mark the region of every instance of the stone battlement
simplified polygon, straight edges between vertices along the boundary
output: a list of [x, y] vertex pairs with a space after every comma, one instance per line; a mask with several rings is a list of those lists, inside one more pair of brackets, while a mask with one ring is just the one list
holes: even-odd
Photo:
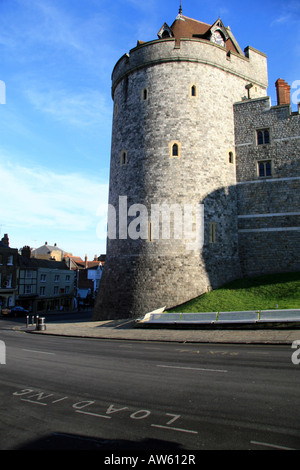
[[191, 62], [203, 64], [207, 66], [214, 67], [234, 75], [252, 83], [264, 89], [268, 87], [267, 68], [267, 60], [264, 54], [250, 47], [245, 50], [247, 55], [243, 56], [232, 52], [227, 52], [225, 48], [213, 43], [199, 39], [181, 39], [179, 47], [174, 39], [168, 38], [169, 39], [156, 40], [145, 43], [131, 50], [129, 54], [125, 54], [116, 64], [112, 74], [112, 94], [114, 97], [114, 91], [119, 82], [125, 77], [140, 69], [170, 62]]

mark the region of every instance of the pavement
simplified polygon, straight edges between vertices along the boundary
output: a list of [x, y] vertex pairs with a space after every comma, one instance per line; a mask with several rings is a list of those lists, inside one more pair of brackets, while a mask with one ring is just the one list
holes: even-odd
[[86, 338], [116, 340], [144, 341], [163, 342], [200, 343], [254, 344], [287, 344], [291, 346], [292, 342], [296, 340], [300, 340], [300, 324], [292, 326], [287, 324], [266, 325], [262, 328], [251, 326], [245, 328], [235, 325], [215, 328], [215, 326], [182, 328], [178, 326], [172, 328], [165, 326], [148, 327], [138, 326], [134, 320], [130, 319], [123, 320], [91, 321], [85, 322], [63, 321], [55, 323], [45, 321], [46, 329], [42, 331], [37, 330], [35, 325], [24, 326], [22, 330], [31, 333], [38, 334]]

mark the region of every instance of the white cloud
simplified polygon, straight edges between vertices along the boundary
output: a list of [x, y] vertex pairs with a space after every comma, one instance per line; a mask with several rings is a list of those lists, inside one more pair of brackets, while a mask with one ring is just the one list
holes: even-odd
[[111, 105], [107, 101], [107, 97], [98, 91], [92, 89], [79, 92], [73, 92], [55, 88], [43, 90], [37, 88], [26, 89], [25, 93], [31, 104], [38, 110], [50, 115], [56, 120], [68, 124], [76, 126], [103, 126], [111, 123]]
[[107, 206], [108, 183], [99, 183], [96, 179], [75, 173], [59, 174], [47, 168], [29, 168], [7, 162], [4, 158], [0, 158], [1, 187], [0, 192], [1, 203], [0, 216], [0, 224], [17, 229], [30, 227], [31, 232], [37, 233], [39, 230], [55, 228], [58, 234], [66, 232], [81, 233], [84, 237], [86, 231], [94, 238], [99, 220], [99, 206]]

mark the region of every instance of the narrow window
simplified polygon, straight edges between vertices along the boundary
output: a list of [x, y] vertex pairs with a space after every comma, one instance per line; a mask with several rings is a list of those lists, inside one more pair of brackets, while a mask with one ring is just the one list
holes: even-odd
[[272, 176], [272, 170], [271, 161], [260, 161], [262, 162], [258, 162], [258, 176], [261, 177], [265, 177]]
[[270, 137], [269, 130], [267, 129], [263, 130], [258, 130], [257, 133], [257, 145], [262, 145], [271, 143], [270, 142]]
[[216, 243], [216, 224], [215, 222], [211, 222], [209, 225], [209, 243], [214, 244]]
[[259, 163], [259, 177], [264, 177], [265, 175], [265, 168], [264, 163]]
[[189, 90], [189, 96], [193, 98], [193, 97], [197, 97], [197, 87], [196, 85], [192, 83], [191, 85], [190, 83]]
[[147, 88], [143, 88], [141, 91], [141, 93], [140, 97], [141, 101], [147, 101], [149, 96], [148, 90]]
[[174, 143], [172, 147], [172, 156], [177, 157], [179, 155], [178, 150], [178, 144], [176, 143]]
[[121, 167], [122, 165], [126, 165], [127, 163], [127, 153], [124, 149], [121, 153], [120, 159], [120, 163]]
[[230, 151], [229, 154], [229, 163], [232, 164], [234, 163], [234, 157], [233, 152]]
[[265, 144], [269, 144], [270, 142], [269, 136], [269, 132], [270, 131], [266, 130], [264, 132], [264, 142]]
[[169, 156], [172, 157], [180, 157], [181, 151], [181, 142], [177, 141], [178, 140], [174, 140], [170, 142], [169, 143]]

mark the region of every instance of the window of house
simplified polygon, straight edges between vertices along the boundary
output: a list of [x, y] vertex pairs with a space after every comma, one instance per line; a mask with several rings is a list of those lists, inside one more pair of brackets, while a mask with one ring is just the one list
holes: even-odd
[[262, 161], [258, 162], [258, 176], [261, 177], [265, 177], [272, 176], [272, 170], [271, 161], [269, 160], [267, 161]]
[[7, 259], [7, 265], [13, 265], [13, 255], [9, 255]]
[[40, 296], [45, 296], [45, 287], [43, 286], [41, 287], [40, 288]]
[[65, 288], [65, 293], [68, 294], [69, 294], [70, 290], [70, 288], [71, 287], [67, 286]]
[[46, 274], [41, 274], [40, 278], [41, 282], [46, 282]]
[[210, 224], [209, 222], [209, 243], [214, 244], [216, 243], [216, 224], [215, 222], [211, 222]]
[[32, 294], [32, 290], [33, 286], [31, 285], [26, 285], [23, 287], [25, 287], [24, 291], [25, 291], [24, 293], [28, 295], [28, 294]]
[[59, 275], [55, 275], [54, 280], [55, 282], [59, 282], [60, 278], [60, 276]]
[[270, 136], [268, 128], [263, 130], [257, 130], [257, 145], [262, 145], [271, 143], [270, 142]]
[[70, 281], [70, 275], [66, 275], [66, 281]]
[[54, 295], [59, 295], [59, 288], [60, 287], [56, 286], [54, 288]]

